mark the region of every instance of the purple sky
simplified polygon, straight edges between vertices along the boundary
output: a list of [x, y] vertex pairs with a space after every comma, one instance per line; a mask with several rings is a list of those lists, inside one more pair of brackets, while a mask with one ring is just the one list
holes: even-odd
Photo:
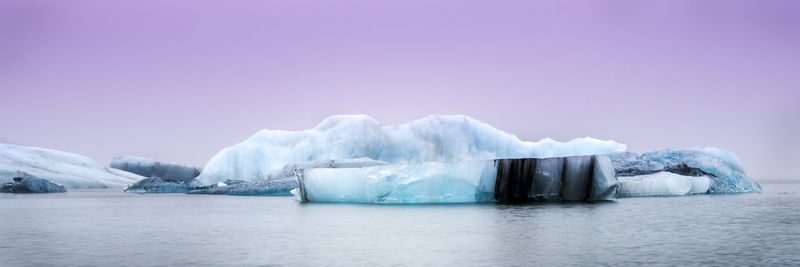
[[412, 1], [70, 1], [0, 0], [0, 141], [77, 152], [107, 164], [114, 156], [130, 154], [201, 166], [218, 150], [243, 140], [262, 128], [297, 130], [310, 128], [330, 114], [365, 113], [388, 125], [402, 123], [431, 114], [465, 114], [530, 141], [549, 136], [559, 140], [588, 136], [627, 143], [632, 151], [712, 145], [737, 153], [749, 174], [759, 181], [800, 179], [795, 167], [800, 159], [800, 1]]

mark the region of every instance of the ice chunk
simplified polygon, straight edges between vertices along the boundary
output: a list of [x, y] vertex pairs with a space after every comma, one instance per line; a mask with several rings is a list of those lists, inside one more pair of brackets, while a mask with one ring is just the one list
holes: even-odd
[[18, 177], [14, 177], [12, 182], [0, 184], [0, 193], [47, 193], [66, 192], [66, 190], [63, 186], [51, 182], [47, 180], [38, 178], [25, 173], [19, 172]]
[[144, 177], [120, 170], [109, 168], [87, 157], [71, 153], [34, 147], [8, 144], [0, 144], [0, 182], [9, 181], [19, 172], [24, 172], [36, 177], [60, 184], [69, 189], [100, 188], [122, 188], [127, 185], [143, 179]]
[[171, 163], [166, 163], [147, 158], [134, 156], [120, 156], [122, 157], [117, 157], [111, 162], [110, 167], [147, 177], [159, 177], [182, 182], [189, 182], [200, 174], [200, 170], [195, 167], [188, 166]]
[[761, 188], [759, 184], [746, 175], [737, 157], [733, 153], [712, 147], [697, 147], [686, 149], [668, 149], [652, 151], [639, 155], [629, 152], [613, 153], [609, 155], [612, 160], [618, 176], [630, 176], [654, 173], [664, 171], [689, 176], [706, 176], [710, 178], [708, 193], [727, 193], [760, 192]]
[[279, 178], [273, 174], [281, 172], [286, 165], [300, 162], [364, 158], [391, 163], [408, 163], [480, 160], [491, 160], [501, 158], [537, 158], [603, 154], [625, 150], [625, 145], [610, 141], [603, 141], [591, 138], [579, 138], [565, 143], [557, 142], [551, 139], [543, 139], [538, 142], [521, 141], [517, 137], [465, 116], [432, 116], [396, 126], [381, 126], [379, 122], [365, 115], [340, 115], [327, 118], [312, 129], [300, 131], [262, 130], [241, 143], [221, 150], [209, 161], [197, 179], [207, 185], [228, 179], [238, 179], [250, 181]]
[[297, 188], [297, 180], [293, 177], [290, 178], [289, 178], [253, 181], [231, 180], [227, 180], [223, 182], [218, 182], [216, 185], [196, 187], [190, 189], [189, 194], [231, 195], [250, 196], [291, 196], [290, 190]]
[[123, 191], [127, 192], [138, 193], [185, 193], [189, 191], [192, 187], [191, 183], [189, 182], [178, 181], [159, 177], [148, 177], [126, 187]]
[[686, 176], [668, 172], [658, 172], [656, 173], [643, 175], [623, 177], [619, 177], [619, 192], [618, 197], [632, 197], [655, 196], [679, 196], [692, 194], [705, 193], [708, 191], [709, 187], [710, 178], [706, 176]]

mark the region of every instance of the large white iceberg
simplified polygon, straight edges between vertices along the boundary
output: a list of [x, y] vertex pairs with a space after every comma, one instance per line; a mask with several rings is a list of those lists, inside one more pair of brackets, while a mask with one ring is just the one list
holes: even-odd
[[515, 136], [465, 116], [449, 116], [435, 115], [396, 126], [381, 126], [379, 122], [365, 115], [338, 115], [327, 118], [312, 129], [301, 131], [263, 130], [242, 142], [222, 150], [211, 158], [197, 179], [203, 184], [209, 185], [229, 179], [235, 179], [251, 181], [282, 178], [287, 165], [303, 162], [327, 160], [364, 158], [391, 163], [408, 163], [486, 160], [509, 158], [536, 158], [604, 154], [626, 150], [626, 145], [611, 141], [604, 141], [591, 138], [580, 138], [564, 143], [547, 138], [536, 142], [522, 141]]
[[87, 157], [81, 155], [65, 152], [35, 147], [7, 144], [0, 144], [0, 182], [9, 182], [20, 173], [24, 173], [62, 185], [68, 189], [107, 188], [121, 188], [144, 178], [138, 175], [115, 169], [109, 168]]

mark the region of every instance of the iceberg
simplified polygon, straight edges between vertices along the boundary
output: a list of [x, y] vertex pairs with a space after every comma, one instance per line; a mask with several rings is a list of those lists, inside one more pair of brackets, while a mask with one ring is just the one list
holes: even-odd
[[139, 193], [188, 193], [193, 187], [192, 183], [158, 177], [148, 177], [128, 186], [123, 190], [124, 192]]
[[[761, 191], [760, 185], [745, 173], [738, 158], [733, 153], [714, 147], [696, 147], [685, 149], [665, 149], [648, 152], [640, 155], [632, 152], [619, 152], [609, 154], [614, 166], [615, 171], [620, 180], [628, 180], [621, 177], [644, 175], [665, 172], [684, 176], [699, 177], [708, 177], [709, 183], [707, 193], [734, 193], [757, 192]], [[653, 177], [641, 177], [643, 182], [650, 183], [655, 186], [654, 180], [661, 179], [667, 180], [657, 183], [668, 187], [678, 179], [674, 176], [661, 174]], [[660, 192], [668, 192], [667, 187], [660, 190], [654, 190]]]
[[365, 115], [335, 115], [327, 118], [312, 129], [299, 131], [262, 130], [240, 143], [223, 149], [211, 158], [197, 178], [204, 186], [230, 179], [253, 181], [283, 178], [286, 173], [286, 166], [301, 162], [333, 160], [366, 159], [394, 164], [414, 164], [428, 162], [442, 162], [498, 159], [503, 158], [535, 158], [591, 155], [625, 151], [626, 145], [611, 141], [603, 141], [587, 137], [575, 139], [565, 143], [555, 141], [548, 138], [535, 142], [522, 141], [515, 136], [468, 117], [434, 115], [400, 125], [383, 126], [376, 120]]
[[605, 156], [575, 156], [558, 158], [534, 158], [413, 163], [385, 165], [357, 168], [329, 168], [295, 169], [299, 188], [292, 191], [298, 200], [305, 202], [333, 202], [389, 204], [394, 203], [444, 203], [507, 202], [609, 200], [616, 197], [617, 182], [610, 159]]
[[0, 182], [10, 182], [12, 177], [16, 176], [18, 172], [21, 172], [62, 185], [66, 188], [71, 189], [122, 188], [145, 177], [131, 173], [107, 167], [87, 157], [81, 155], [36, 147], [7, 144], [0, 144]]
[[66, 192], [66, 190], [63, 186], [51, 182], [47, 180], [32, 176], [26, 173], [20, 172], [18, 177], [14, 177], [12, 182], [4, 183], [0, 184], [0, 193], [51, 193]]
[[188, 166], [171, 163], [166, 163], [143, 157], [133, 156], [123, 156], [114, 158], [109, 167], [148, 177], [158, 177], [187, 183], [191, 181], [200, 174], [200, 170], [195, 167]]

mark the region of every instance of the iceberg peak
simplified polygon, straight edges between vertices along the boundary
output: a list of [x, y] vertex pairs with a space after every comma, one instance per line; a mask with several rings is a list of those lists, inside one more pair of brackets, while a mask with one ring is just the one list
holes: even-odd
[[565, 143], [546, 138], [538, 142], [522, 141], [516, 136], [497, 129], [487, 124], [464, 115], [432, 115], [400, 125], [383, 126], [376, 120], [366, 115], [334, 115], [325, 119], [313, 128], [300, 131], [262, 130], [242, 142], [222, 150], [211, 158], [197, 179], [207, 185], [230, 179], [253, 180], [281, 178], [269, 176], [288, 165], [311, 161], [353, 159], [364, 158], [391, 163], [409, 163], [430, 161], [483, 160], [506, 158], [558, 157], [603, 154], [626, 150], [626, 145], [611, 141], [603, 141], [592, 138], [577, 138]]

